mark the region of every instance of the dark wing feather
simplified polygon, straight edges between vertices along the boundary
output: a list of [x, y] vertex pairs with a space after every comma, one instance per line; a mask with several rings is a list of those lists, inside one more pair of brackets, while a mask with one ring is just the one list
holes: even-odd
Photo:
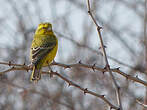
[[32, 51], [32, 64], [37, 65], [41, 60], [43, 58], [55, 47], [56, 44], [57, 43], [52, 41], [52, 42], [47, 41], [49, 42], [44, 42], [44, 44], [39, 47], [31, 48], [32, 49], [31, 53]]
[[35, 52], [32, 50], [32, 54], [33, 52], [35, 53], [33, 54], [32, 55], [32, 64], [37, 65], [41, 60], [42, 59], [52, 50], [52, 48], [48, 49], [49, 48], [39, 48], [38, 51]]

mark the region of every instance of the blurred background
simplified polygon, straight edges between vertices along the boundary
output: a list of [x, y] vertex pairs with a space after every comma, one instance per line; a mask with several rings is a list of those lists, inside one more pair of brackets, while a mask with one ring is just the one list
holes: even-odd
[[[10, 61], [19, 64], [30, 64], [29, 56], [30, 46], [33, 38], [34, 32], [40, 22], [51, 22], [53, 26], [53, 29], [59, 41], [59, 46], [57, 55], [55, 61], [65, 64], [70, 64], [77, 63], [80, 61], [86, 64], [95, 64], [100, 67], [105, 68], [105, 63], [104, 58], [101, 53], [100, 44], [95, 25], [93, 23], [87, 12], [87, 5], [86, 0], [0, 0], [0, 62], [6, 62]], [[137, 76], [143, 80], [147, 80], [147, 40], [147, 0], [90, 0], [92, 12], [100, 26], [102, 26], [102, 36], [105, 44], [109, 62], [111, 67], [114, 68], [120, 67], [120, 69], [127, 74], [134, 76], [139, 75]], [[42, 75], [42, 79], [36, 84], [34, 84], [29, 81], [31, 72], [21, 71], [12, 71], [0, 76], [0, 110], [108, 110], [110, 109], [107, 104], [98, 98], [90, 95], [84, 95], [83, 92], [73, 87], [68, 87], [68, 84], [64, 81], [57, 77], [50, 78], [49, 75]], [[57, 71], [64, 76], [83, 87], [93, 91], [99, 94], [105, 94], [108, 100], [117, 105], [115, 90], [111, 79], [108, 72], [104, 74], [101, 72], [83, 68], [75, 68], [67, 69], [57, 66], [53, 66], [53, 71]], [[116, 73], [113, 73], [117, 82], [120, 87], [122, 104], [124, 110], [145, 110], [142, 106], [135, 102], [138, 98], [141, 102], [145, 103], [147, 99], [145, 86], [126, 79]], [[6, 70], [11, 67], [0, 65], [0, 71]]]

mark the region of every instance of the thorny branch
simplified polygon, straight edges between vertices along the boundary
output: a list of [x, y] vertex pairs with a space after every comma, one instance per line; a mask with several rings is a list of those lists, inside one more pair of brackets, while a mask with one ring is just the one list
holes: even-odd
[[[85, 64], [80, 61], [78, 63], [72, 64], [65, 64], [57, 62], [54, 61], [51, 65], [52, 66], [56, 65], [59, 66], [64, 67], [66, 70], [66, 68], [79, 67], [92, 69], [93, 71], [98, 70], [96, 71], [101, 71], [103, 73], [108, 71], [107, 68], [101, 68], [97, 66], [94, 64], [91, 65]], [[4, 71], [0, 72], [0, 74], [3, 74], [11, 71], [20, 70], [25, 70], [27, 71], [32, 69], [27, 66], [28, 65], [22, 64], [17, 64], [9, 62], [8, 63], [4, 62], [0, 62], [0, 64], [4, 65], [11, 66], [11, 68]], [[132, 82], [136, 82], [145, 85], [143, 86], [147, 86], [147, 81], [144, 81], [138, 77], [139, 76], [134, 77], [125, 73], [118, 68], [114, 68], [112, 69], [111, 70], [111, 71], [121, 75], [125, 77], [125, 78], [134, 81]]]
[[[81, 47], [85, 48], [94, 53], [99, 54], [101, 55], [102, 53], [92, 48], [87, 45], [79, 43], [73, 39], [69, 37], [68, 37], [65, 35], [58, 32], [56, 32], [59, 36], [68, 40], [71, 41], [71, 42], [79, 47]], [[128, 64], [122, 62], [117, 59], [112, 57], [108, 55], [107, 54], [108, 59], [109, 59], [116, 62], [121, 65], [125, 66], [133, 70], [141, 72], [146, 74], [146, 71], [142, 70], [144, 69], [137, 68], [137, 66], [134, 67]]]
[[[109, 101], [105, 98], [105, 95], [101, 95], [90, 90], [87, 89], [89, 88], [84, 88], [73, 82], [68, 79], [57, 72], [55, 72], [51, 71], [50, 76], [51, 76], [55, 75], [59, 77], [63, 80], [67, 82], [69, 85], [69, 86], [73, 86], [81, 90], [81, 92], [82, 90], [85, 95], [86, 93], [97, 97], [101, 99], [108, 104], [111, 108], [112, 110], [112, 108], [118, 110], [119, 110], [119, 107], [118, 107], [114, 105]], [[33, 69], [28, 66], [23, 64], [23, 65], [18, 64], [14, 64], [10, 62], [9, 63], [5, 63], [1, 62], [0, 63], [1, 64], [12, 66], [11, 65], [13, 66], [9, 69], [5, 71], [1, 72], [0, 73], [1, 74], [3, 74], [10, 71], [19, 70], [26, 70], [27, 71]], [[44, 71], [42, 71], [43, 74], [47, 74], [50, 72]]]
[[[59, 77], [65, 81], [70, 85], [68, 86], [73, 86], [81, 90], [81, 92], [82, 90], [85, 95], [86, 93], [97, 97], [101, 99], [105, 102], [112, 108], [118, 110], [119, 110], [119, 107], [118, 107], [114, 105], [109, 101], [105, 98], [105, 95], [101, 95], [92, 91], [88, 90], [88, 88], [84, 88], [73, 82], [69, 80], [60, 74], [56, 72], [51, 71], [53, 72], [49, 73], [54, 75], [55, 75]], [[44, 73], [48, 73], [49, 72], [42, 72]]]
[[[69, 64], [71, 65], [67, 64], [63, 64], [55, 62], [54, 61], [53, 65], [61, 66], [65, 68], [79, 67], [88, 68], [94, 71], [99, 70], [97, 71], [106, 72], [108, 71], [108, 68], [100, 68], [98, 67], [94, 64], [90, 65], [84, 64], [80, 62], [75, 64]], [[134, 80], [132, 81], [137, 82], [146, 86], [147, 86], [147, 82], [140, 79], [141, 78], [131, 76], [119, 70], [121, 69], [117, 68], [113, 68], [115, 69], [110, 68], [112, 72], [116, 72], [114, 74], [118, 73], [119, 74], [123, 75], [127, 79]], [[23, 66], [23, 64], [19, 65], [19, 63], [16, 67], [16, 64], [12, 64], [10, 61], [9, 64], [10, 68], [9, 69], [2, 72], [0, 72], [0, 74], [2, 74], [12, 71], [17, 70], [21, 71], [19, 70], [25, 71], [26, 69], [26, 71], [30, 70], [30, 68], [24, 64]], [[133, 7], [138, 7], [136, 5], [132, 4], [132, 6], [133, 6], [131, 10], [133, 10], [133, 11], [135, 10], [136, 12], [136, 8], [134, 8], [134, 10], [133, 9]], [[86, 46], [81, 44], [78, 46], [82, 46], [81, 47], [83, 46], [84, 47]], [[93, 49], [95, 51], [98, 53], [98, 51]], [[107, 58], [111, 58], [108, 56], [107, 54]], [[139, 12], [135, 14], [140, 14]], [[69, 0], [72, 1], [74, 0]], [[145, 2], [140, 2], [143, 3]], [[143, 14], [142, 17], [143, 19]], [[116, 58], [115, 60], [117, 60]], [[45, 97], [47, 97], [46, 95]], [[111, 29], [110, 30], [111, 32]], [[89, 50], [89, 47], [88, 48]]]
[[87, 1], [88, 14], [90, 15], [90, 16], [95, 25], [96, 26], [100, 41], [102, 50], [103, 52], [104, 57], [106, 64], [106, 68], [107, 68], [110, 75], [115, 86], [116, 93], [117, 99], [118, 104], [120, 108], [120, 110], [122, 110], [122, 107], [120, 93], [120, 88], [117, 83], [114, 77], [110, 68], [110, 67], [107, 57], [104, 44], [103, 45], [103, 41], [101, 33], [101, 28], [103, 28], [99, 26], [96, 21], [91, 11], [90, 5], [90, 1], [88, 0]]
[[[80, 67], [92, 69], [93, 71], [97, 70], [102, 72], [103, 73], [108, 71], [108, 69], [106, 68], [101, 68], [95, 65], [96, 64], [89, 65], [85, 64], [80, 61], [78, 63], [72, 64], [64, 64], [56, 62], [54, 62], [50, 65], [55, 65], [60, 66], [65, 68]], [[144, 85], [145, 86], [147, 86], [147, 82], [140, 79], [138, 76], [134, 77], [125, 73], [118, 68], [113, 68], [115, 69], [111, 69], [111, 71], [119, 74], [123, 76], [127, 79], [129, 79], [135, 82], [137, 82]]]
[[[71, 85], [75, 87], [80, 89], [81, 90], [85, 93], [87, 93], [100, 98], [108, 104], [109, 104], [110, 107], [116, 109], [120, 109], [116, 106], [115, 106], [107, 100], [104, 96], [88, 90], [88, 89], [82, 87], [69, 80], [58, 73], [56, 72], [52, 72], [52, 75], [55, 75], [66, 81], [69, 85], [69, 86]], [[103, 73], [108, 71], [108, 69], [106, 68], [101, 68], [95, 65], [96, 64], [91, 65], [83, 64], [80, 60], [78, 63], [72, 64], [65, 64], [59, 63], [54, 61], [51, 65], [52, 66], [57, 65], [55, 66], [60, 66], [66, 69], [67, 68], [80, 67], [92, 69], [93, 71], [97, 70], [103, 72]], [[24, 70], [28, 71], [32, 69], [28, 66], [24, 64], [17, 64], [9, 62], [8, 63], [4, 62], [0, 62], [0, 64], [10, 66], [10, 69], [8, 69], [4, 71], [0, 72], [0, 75], [4, 74], [11, 71], [20, 70]], [[127, 79], [129, 79], [135, 82], [137, 82], [144, 85], [145, 86], [147, 86], [147, 82], [142, 80], [137, 77], [134, 77], [123, 72], [118, 69], [120, 68], [113, 68], [115, 69], [111, 69], [111, 71], [119, 74], [123, 76]], [[46, 74], [47, 73], [49, 72], [42, 72]]]

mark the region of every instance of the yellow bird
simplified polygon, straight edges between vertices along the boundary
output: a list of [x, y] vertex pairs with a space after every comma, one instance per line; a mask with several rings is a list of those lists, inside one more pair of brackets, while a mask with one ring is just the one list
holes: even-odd
[[41, 68], [44, 66], [48, 66], [53, 60], [56, 55], [58, 47], [58, 41], [52, 29], [52, 25], [49, 23], [40, 23], [35, 33], [34, 38], [32, 42], [30, 54], [31, 61], [33, 68], [32, 74], [30, 79], [31, 81], [35, 81], [35, 82], [41, 79]]

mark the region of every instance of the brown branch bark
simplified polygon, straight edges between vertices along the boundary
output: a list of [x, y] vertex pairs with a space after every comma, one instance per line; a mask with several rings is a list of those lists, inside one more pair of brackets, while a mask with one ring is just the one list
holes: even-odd
[[[60, 66], [66, 68], [79, 67], [92, 69], [93, 71], [98, 70], [96, 71], [101, 71], [103, 73], [108, 71], [107, 68], [101, 68], [95, 65], [96, 64], [90, 65], [84, 64], [80, 61], [79, 63], [71, 64], [63, 64], [58, 62], [54, 62], [50, 65], [53, 66], [55, 65]], [[0, 72], [0, 74], [3, 74], [11, 71], [20, 70], [25, 70], [27, 71], [32, 69], [28, 67], [30, 66], [28, 66], [23, 64], [17, 64], [11, 63], [11, 65], [9, 61], [9, 63], [4, 62], [0, 62], [0, 64], [6, 65], [8, 66], [12, 66], [11, 68], [4, 71]], [[141, 80], [138, 76], [134, 77], [123, 72], [118, 68], [113, 68], [115, 69], [111, 69], [111, 71], [121, 75], [127, 79], [128, 79], [143, 85], [146, 86], [147, 86], [147, 81], [145, 81]]]
[[[68, 79], [57, 72], [55, 72], [51, 71], [50, 76], [56, 75], [57, 76], [68, 83], [70, 85], [68, 86], [73, 86], [81, 90], [81, 92], [82, 90], [85, 95], [86, 93], [92, 95], [101, 99], [109, 105], [110, 107], [114, 109], [119, 110], [119, 107], [118, 107], [114, 105], [108, 100], [106, 99], [105, 95], [101, 95], [92, 91], [87, 89], [88, 88], [84, 88], [73, 82]], [[29, 67], [30, 66], [17, 64], [16, 65], [11, 63], [11, 65], [12, 65], [14, 66], [9, 69], [5, 71], [1, 72], [0, 73], [1, 74], [7, 73], [8, 72], [18, 70], [26, 70], [27, 71], [33, 69]], [[46, 71], [42, 71], [43, 74], [48, 74], [50, 73]], [[1, 64], [10, 65], [10, 63], [0, 63]]]
[[120, 92], [120, 88], [117, 83], [114, 77], [110, 68], [110, 67], [107, 57], [104, 44], [103, 45], [103, 41], [101, 33], [101, 28], [97, 23], [91, 11], [90, 5], [90, 1], [88, 0], [87, 1], [88, 14], [89, 14], [97, 29], [98, 34], [100, 41], [101, 46], [103, 53], [106, 65], [106, 69], [107, 68], [113, 82], [115, 86], [115, 88], [117, 99], [118, 104], [120, 108], [120, 110], [124, 110], [122, 108], [121, 99]]

